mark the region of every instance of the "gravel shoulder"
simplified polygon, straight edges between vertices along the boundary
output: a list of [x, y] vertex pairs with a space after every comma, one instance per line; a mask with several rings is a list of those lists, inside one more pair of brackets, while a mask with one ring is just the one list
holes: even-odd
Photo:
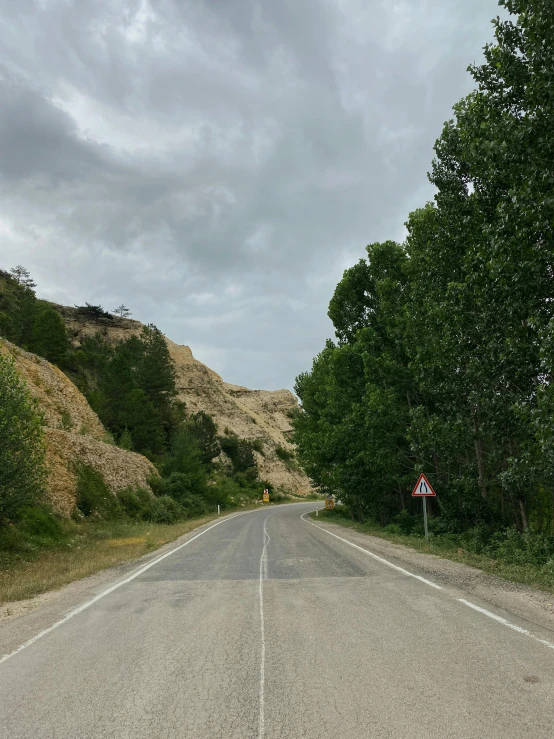
[[525, 585], [508, 581], [464, 564], [441, 558], [435, 555], [419, 552], [411, 547], [393, 543], [375, 536], [362, 533], [335, 523], [324, 523], [320, 520], [313, 520], [315, 524], [336, 534], [396, 564], [436, 582], [446, 588], [455, 589], [489, 604], [495, 608], [515, 615], [541, 627], [554, 631], [554, 594], [538, 590]]

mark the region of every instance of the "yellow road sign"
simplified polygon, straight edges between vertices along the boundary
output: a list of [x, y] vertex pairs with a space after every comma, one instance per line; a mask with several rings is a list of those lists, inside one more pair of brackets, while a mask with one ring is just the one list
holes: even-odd
[[325, 500], [325, 509], [334, 509], [335, 505], [335, 503], [334, 499], [330, 498]]
[[269, 490], [267, 489], [265, 489], [263, 493], [263, 502], [269, 502]]

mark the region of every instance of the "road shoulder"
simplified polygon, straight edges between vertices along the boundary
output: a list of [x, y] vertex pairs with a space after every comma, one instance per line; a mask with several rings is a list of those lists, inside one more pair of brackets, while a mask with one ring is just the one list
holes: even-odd
[[554, 594], [500, 578], [473, 567], [431, 554], [418, 552], [411, 547], [390, 542], [384, 539], [357, 531], [349, 527], [306, 517], [308, 521], [382, 557], [396, 565], [403, 567], [436, 583], [445, 588], [455, 589], [541, 627], [554, 631]]

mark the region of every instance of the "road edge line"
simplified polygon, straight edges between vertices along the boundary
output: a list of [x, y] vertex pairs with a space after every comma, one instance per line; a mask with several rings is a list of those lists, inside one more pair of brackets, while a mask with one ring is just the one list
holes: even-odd
[[528, 637], [549, 648], [554, 650], [554, 644], [545, 639], [541, 638], [524, 628], [512, 623], [504, 618], [463, 598], [459, 598], [441, 586], [427, 579], [412, 573], [398, 566], [362, 547], [339, 536], [304, 518], [311, 511], [303, 514], [299, 517], [305, 522], [310, 524], [322, 531], [342, 541], [372, 557], [378, 561], [400, 572], [418, 580], [434, 588], [442, 591], [451, 598], [484, 615], [502, 625], [516, 632]]
[[183, 543], [163, 554], [159, 556], [142, 566], [131, 575], [116, 583], [79, 606], [69, 612], [63, 617], [49, 627], [41, 631], [35, 635], [11, 652], [0, 657], [0, 665], [9, 659], [22, 651], [61, 626], [77, 615], [86, 610], [103, 598], [123, 586], [127, 584], [161, 561], [165, 559], [186, 546], [193, 541], [217, 526], [236, 517], [260, 511], [256, 509], [252, 511], [240, 512], [229, 516], [217, 521], [201, 531]]
[[368, 550], [333, 533], [310, 521], [308, 521], [303, 517], [308, 514], [306, 512], [299, 517], [305, 522], [319, 529], [325, 533], [359, 550], [378, 561], [410, 577], [414, 578], [435, 589], [439, 590], [443, 590], [443, 587], [423, 577], [410, 572], [375, 554]]

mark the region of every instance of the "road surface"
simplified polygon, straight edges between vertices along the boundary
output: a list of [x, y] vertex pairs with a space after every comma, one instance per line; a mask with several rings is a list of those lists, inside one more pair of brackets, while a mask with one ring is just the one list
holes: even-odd
[[314, 509], [314, 503], [267, 508], [227, 518], [191, 534], [184, 546], [124, 579], [114, 580], [115, 589], [97, 593], [93, 602], [0, 663], [0, 736], [12, 739], [361, 739], [367, 737], [402, 739], [516, 739], [524, 737], [552, 739], [554, 729], [554, 636], [518, 620], [506, 623], [476, 603], [463, 602], [463, 594], [437, 588], [414, 570], [409, 572], [347, 543], [353, 533], [337, 527], [318, 528], [300, 515]]

